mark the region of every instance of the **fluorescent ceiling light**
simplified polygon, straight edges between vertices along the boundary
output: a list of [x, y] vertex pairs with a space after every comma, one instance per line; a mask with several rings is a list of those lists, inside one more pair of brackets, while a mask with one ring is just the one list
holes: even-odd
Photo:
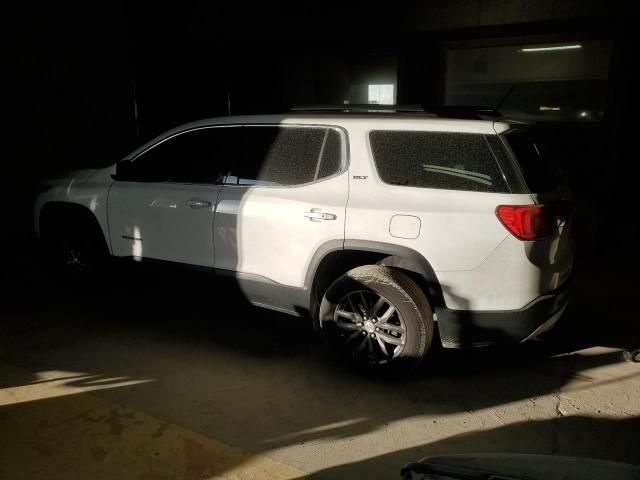
[[520, 48], [520, 52], [526, 53], [535, 52], [545, 52], [549, 51], [570, 50], [574, 50], [583, 48], [581, 44], [574, 44], [570, 45], [562, 45], [543, 47], [532, 47]]

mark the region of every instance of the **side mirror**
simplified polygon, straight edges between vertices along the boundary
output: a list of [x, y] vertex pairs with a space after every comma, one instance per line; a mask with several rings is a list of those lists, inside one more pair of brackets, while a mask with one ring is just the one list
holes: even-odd
[[112, 175], [112, 178], [116, 180], [127, 180], [131, 176], [132, 166], [132, 162], [129, 160], [123, 160], [116, 164], [115, 174]]

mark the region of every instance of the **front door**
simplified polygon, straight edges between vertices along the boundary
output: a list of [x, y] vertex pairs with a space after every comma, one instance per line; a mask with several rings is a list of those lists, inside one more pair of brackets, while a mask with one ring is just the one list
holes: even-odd
[[230, 154], [226, 141], [221, 143], [220, 138], [228, 139], [233, 135], [220, 135], [221, 130], [230, 131], [229, 127], [196, 129], [176, 135], [160, 142], [134, 159], [127, 167], [111, 188], [108, 201], [108, 213], [110, 237], [114, 255], [139, 259], [149, 258], [213, 268], [214, 256], [213, 226], [214, 213], [222, 187], [219, 166], [227, 163], [226, 156]]

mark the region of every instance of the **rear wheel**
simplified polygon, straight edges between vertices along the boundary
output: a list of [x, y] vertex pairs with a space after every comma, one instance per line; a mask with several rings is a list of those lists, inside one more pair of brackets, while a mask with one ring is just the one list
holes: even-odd
[[416, 367], [428, 352], [432, 341], [434, 329], [433, 314], [426, 296], [414, 281], [402, 272], [384, 266], [368, 265], [355, 268], [339, 278], [329, 287], [321, 303], [319, 315], [321, 330], [331, 350], [341, 359], [357, 365], [379, 370]]

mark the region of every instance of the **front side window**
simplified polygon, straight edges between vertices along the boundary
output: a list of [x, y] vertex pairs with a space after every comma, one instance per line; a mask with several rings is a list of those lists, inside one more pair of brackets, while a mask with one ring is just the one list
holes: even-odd
[[310, 183], [338, 173], [343, 168], [342, 144], [340, 134], [336, 129], [325, 127], [244, 126], [243, 131], [243, 158], [241, 163], [232, 167], [228, 182], [243, 185], [261, 185], [288, 186]]
[[377, 170], [382, 181], [389, 184], [416, 187], [487, 192], [509, 192], [507, 186], [499, 166], [483, 134], [412, 131], [372, 131], [369, 136]]
[[144, 152], [132, 162], [126, 170], [125, 180], [147, 182], [165, 182], [211, 184], [220, 182], [224, 173], [224, 166], [235, 163], [235, 157], [239, 157], [239, 129], [235, 127], [219, 127], [193, 130], [172, 137]]

